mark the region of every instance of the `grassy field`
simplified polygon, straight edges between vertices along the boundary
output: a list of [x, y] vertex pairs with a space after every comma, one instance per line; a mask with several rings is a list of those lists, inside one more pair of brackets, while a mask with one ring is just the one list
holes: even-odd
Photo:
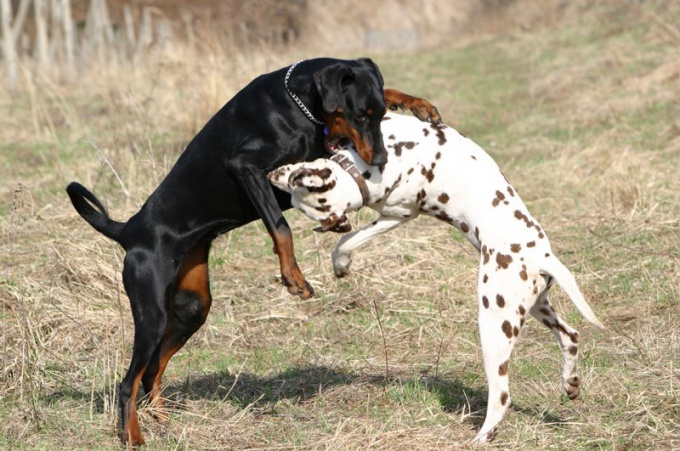
[[[415, 55], [375, 55], [389, 86], [428, 98], [439, 107], [447, 122], [489, 150], [549, 234], [554, 250], [574, 273], [588, 301], [609, 329], [600, 332], [586, 324], [560, 289], [554, 290], [554, 304], [566, 320], [581, 332], [582, 397], [569, 402], [560, 385], [560, 353], [549, 330], [532, 320], [526, 323], [509, 368], [513, 404], [493, 445], [501, 449], [680, 449], [680, 27], [680, 9], [672, 3], [639, 7], [633, 2], [593, 2], [588, 9], [533, 30], [482, 36], [466, 44], [434, 49]], [[142, 430], [150, 449], [357, 449], [466, 449], [485, 415], [486, 389], [476, 324], [476, 253], [454, 229], [425, 217], [376, 240], [355, 256], [352, 275], [339, 281], [333, 275], [329, 256], [337, 237], [313, 233], [313, 223], [293, 210], [287, 214], [295, 235], [298, 261], [318, 295], [307, 302], [290, 296], [280, 283], [270, 239], [259, 221], [216, 239], [210, 259], [213, 305], [207, 323], [172, 361], [164, 377], [171, 422], [155, 423], [152, 410], [142, 402], [140, 410]], [[63, 188], [74, 179], [96, 191], [116, 220], [133, 214], [169, 169], [189, 139], [233, 92], [259, 73], [289, 64], [303, 54], [248, 55], [226, 58], [214, 52], [199, 60], [182, 54], [149, 60], [143, 67], [100, 70], [76, 85], [62, 86], [45, 77], [27, 77], [23, 91], [0, 96], [0, 291], [3, 356], [0, 367], [0, 449], [55, 449], [116, 448], [116, 387], [129, 363], [133, 326], [120, 275], [123, 253], [118, 246], [95, 232], [73, 211]], [[373, 220], [371, 212], [358, 212], [353, 225]]]

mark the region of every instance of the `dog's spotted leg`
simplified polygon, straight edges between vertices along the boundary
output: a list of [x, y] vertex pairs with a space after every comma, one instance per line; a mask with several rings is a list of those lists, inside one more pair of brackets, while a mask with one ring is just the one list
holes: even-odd
[[496, 262], [488, 257], [490, 251], [484, 248], [480, 257], [480, 270], [478, 286], [479, 300], [479, 327], [484, 366], [488, 384], [488, 400], [485, 420], [474, 441], [484, 443], [494, 438], [498, 425], [503, 418], [511, 402], [509, 390], [509, 362], [513, 347], [517, 341], [524, 322], [528, 304], [532, 301], [531, 293], [525, 289], [513, 270], [496, 267]]
[[578, 347], [579, 333], [563, 320], [559, 316], [550, 304], [548, 297], [548, 291], [552, 282], [551, 280], [549, 285], [541, 294], [536, 304], [531, 308], [530, 313], [540, 322], [550, 329], [555, 337], [560, 347], [563, 358], [562, 383], [567, 395], [571, 399], [575, 399], [579, 395], [581, 383], [581, 379], [578, 373]]
[[387, 232], [411, 220], [413, 218], [398, 218], [381, 216], [373, 222], [359, 230], [343, 236], [339, 241], [332, 253], [332, 259], [335, 276], [339, 278], [348, 275], [350, 270], [352, 252], [376, 236]]

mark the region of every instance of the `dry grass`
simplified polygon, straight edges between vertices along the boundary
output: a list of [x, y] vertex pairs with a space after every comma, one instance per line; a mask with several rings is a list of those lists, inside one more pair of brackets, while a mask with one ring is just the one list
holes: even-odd
[[[574, 403], [563, 398], [559, 380], [559, 353], [548, 330], [530, 321], [524, 329], [511, 366], [512, 405], [495, 445], [502, 449], [547, 448], [671, 449], [680, 447], [680, 222], [680, 183], [677, 170], [680, 153], [680, 57], [677, 37], [680, 9], [671, 1], [621, 8], [617, 2], [578, 2], [580, 7], [530, 31], [522, 23], [534, 23], [541, 2], [528, 2], [526, 19], [508, 24], [494, 17], [483, 31], [493, 33], [464, 46], [444, 47], [417, 55], [374, 55], [390, 85], [431, 98], [451, 123], [488, 149], [548, 231], [555, 250], [576, 275], [584, 293], [608, 328], [603, 334], [587, 326], [558, 289], [553, 298], [565, 318], [582, 332], [583, 397]], [[172, 416], [169, 425], [157, 424], [146, 404], [141, 409], [143, 433], [152, 448], [217, 449], [270, 448], [390, 449], [465, 448], [483, 420], [486, 390], [476, 329], [476, 255], [452, 229], [424, 218], [381, 238], [356, 255], [350, 278], [335, 280], [328, 257], [337, 237], [311, 233], [311, 222], [290, 211], [299, 262], [319, 295], [308, 302], [290, 297], [276, 279], [278, 266], [267, 234], [258, 222], [217, 239], [211, 257], [213, 308], [207, 323], [173, 360], [164, 378]], [[117, 219], [135, 212], [209, 115], [254, 75], [288, 64], [303, 51], [273, 54], [251, 53], [224, 58], [217, 47], [194, 59], [195, 49], [177, 49], [173, 55], [159, 54], [137, 68], [102, 68], [76, 86], [63, 86], [26, 73], [27, 88], [15, 97], [0, 96], [0, 237], [0, 292], [3, 357], [0, 366], [0, 448], [88, 448], [117, 446], [115, 389], [129, 361], [133, 327], [120, 277], [122, 250], [89, 228], [74, 212], [62, 190], [68, 181], [77, 180], [94, 189]], [[371, 212], [359, 212], [355, 224], [372, 220]]]

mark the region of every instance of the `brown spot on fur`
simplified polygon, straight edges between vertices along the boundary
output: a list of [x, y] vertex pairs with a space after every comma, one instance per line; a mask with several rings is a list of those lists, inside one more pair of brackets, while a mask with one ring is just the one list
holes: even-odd
[[502, 405], [504, 405], [507, 403], [509, 396], [510, 395], [506, 392], [504, 390], [501, 394], [500, 400]]
[[426, 193], [424, 189], [420, 189], [422, 190], [418, 192], [416, 200], [420, 203], [421, 202], [425, 199], [426, 195]]
[[508, 338], [512, 338], [513, 334], [512, 327], [509, 321], [505, 320], [502, 324], [502, 330], [506, 336]]
[[525, 315], [526, 311], [524, 307], [525, 306], [520, 305], [518, 310], [520, 315]]
[[499, 307], [502, 308], [505, 306], [505, 301], [504, 297], [500, 294], [497, 294], [496, 297], [496, 302]]
[[394, 134], [390, 134], [392, 135], [389, 135], [388, 139], [392, 140], [396, 139], [395, 135]]
[[492, 201], [492, 205], [493, 207], [497, 207], [500, 203], [501, 202], [505, 199], [505, 195], [501, 192], [497, 190], [496, 192], [496, 196]]
[[526, 270], [522, 269], [519, 274], [521, 279], [524, 281], [525, 281], [529, 278], [528, 277]]
[[490, 258], [490, 254], [488, 253], [487, 246], [485, 245], [483, 245], [481, 251], [484, 259], [483, 264], [487, 264], [488, 263]]
[[441, 152], [437, 152], [435, 156], [436, 161], [437, 160], [441, 158]]
[[469, 226], [464, 222], [461, 222], [460, 225], [460, 230], [464, 233], [468, 233], [470, 229], [469, 230]]
[[513, 260], [511, 256], [509, 255], [505, 255], [499, 252], [496, 256], [496, 261], [498, 265], [498, 269], [507, 269], [509, 265]]
[[476, 156], [472, 155], [471, 154], [471, 158], [474, 160], [477, 160]]
[[438, 201], [443, 204], [445, 204], [449, 201], [449, 197], [448, 194], [444, 193], [443, 193], [438, 197]]
[[511, 244], [510, 248], [512, 252], [517, 253], [519, 253], [521, 249], [521, 245], [519, 244], [513, 243], [515, 244]]
[[438, 139], [438, 143], [440, 146], [445, 144], [447, 142], [446, 137], [444, 130], [445, 126], [441, 124], [431, 124], [430, 127], [436, 131], [436, 134]]
[[578, 348], [575, 346], [571, 346], [568, 348], [568, 352], [572, 355], [576, 356], [578, 352]]
[[409, 175], [413, 173], [414, 172], [414, 168], [410, 168], [407, 173], [407, 175]]
[[515, 218], [519, 220], [523, 220], [528, 228], [530, 228], [534, 227], [540, 229], [540, 227], [532, 221], [530, 220], [528, 216], [523, 213], [519, 210], [516, 210], [514, 213]]
[[488, 308], [489, 306], [489, 301], [487, 297], [486, 296], [482, 296], [482, 302], [485, 308]]
[[507, 189], [508, 193], [512, 196], [514, 197], [515, 194], [513, 188], [510, 186], [508, 186]]
[[478, 227], [475, 227], [475, 236], [478, 241], [479, 241], [479, 231]]
[[431, 183], [434, 178], [434, 174], [432, 170], [433, 169], [426, 169], [423, 165], [421, 168], [421, 174], [426, 177], [429, 183], [430, 181]]
[[486, 274], [484, 274], [483, 279], [482, 278], [483, 283], [487, 283], [488, 279], [488, 275]]
[[395, 144], [394, 146], [395, 154], [397, 157], [401, 156], [402, 151], [404, 148], [409, 149], [413, 149], [415, 146], [417, 144], [411, 141], [407, 141], [409, 142], [400, 142]]
[[424, 128], [423, 131], [425, 137], [427, 137], [429, 134], [429, 130], [426, 129], [428, 128]]
[[437, 214], [436, 217], [437, 218], [450, 224], [453, 223], [453, 218], [450, 217], [447, 213], [442, 211]]
[[573, 343], [578, 343], [579, 338], [579, 334], [578, 332], [574, 332], [570, 334], [569, 333], [570, 338]]
[[506, 360], [504, 363], [499, 366], [499, 376], [506, 376], [508, 372], [509, 360]]
[[529, 248], [534, 247], [536, 246], [536, 242], [535, 241], [531, 241], [531, 242], [526, 243], [526, 246]]
[[516, 338], [519, 334], [519, 328], [516, 326], [514, 326], [513, 329], [513, 334]]
[[547, 258], [551, 256], [550, 255], [549, 253], [545, 253], [545, 257]]

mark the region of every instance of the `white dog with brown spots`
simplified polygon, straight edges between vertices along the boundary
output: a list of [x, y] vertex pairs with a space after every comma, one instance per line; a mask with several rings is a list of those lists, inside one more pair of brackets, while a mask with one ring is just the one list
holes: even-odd
[[372, 238], [400, 226], [424, 213], [456, 226], [480, 253], [478, 289], [479, 309], [479, 328], [485, 371], [488, 383], [488, 403], [485, 421], [475, 439], [478, 443], [492, 439], [510, 403], [508, 369], [510, 356], [528, 312], [552, 331], [560, 346], [563, 358], [562, 384], [570, 399], [578, 397], [581, 381], [577, 369], [579, 333], [558, 316], [548, 300], [548, 291], [556, 279], [585, 318], [599, 328], [604, 328], [587, 303], [570, 272], [553, 253], [545, 232], [528, 211], [516, 190], [508, 182], [493, 159], [480, 147], [448, 126], [436, 124], [424, 124], [416, 118], [388, 113], [382, 123], [382, 132], [388, 152], [388, 163], [381, 167], [367, 166], [353, 150], [343, 149], [335, 159], [344, 159], [344, 167], [351, 163], [349, 172], [335, 161], [326, 159], [284, 166], [270, 173], [269, 178], [274, 185], [292, 194], [293, 205], [311, 218], [321, 222], [321, 229], [344, 232], [351, 230], [346, 213], [368, 206], [380, 214], [377, 220], [361, 229], [342, 237], [332, 254], [334, 272], [339, 277], [348, 275], [352, 252]]

